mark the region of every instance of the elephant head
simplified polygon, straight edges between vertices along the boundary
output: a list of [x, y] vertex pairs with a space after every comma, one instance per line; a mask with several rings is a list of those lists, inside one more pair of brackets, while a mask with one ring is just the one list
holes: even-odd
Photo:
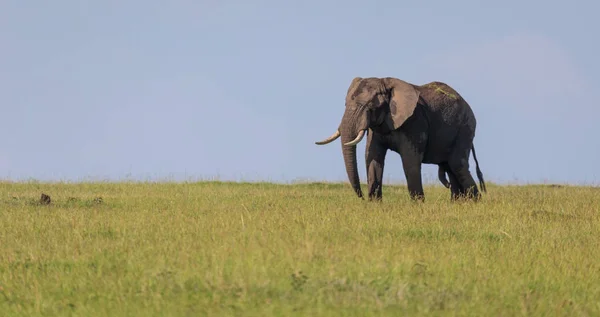
[[381, 78], [365, 78], [357, 77], [352, 80], [345, 99], [345, 111], [337, 131], [327, 139], [315, 143], [319, 145], [330, 143], [341, 136], [342, 142], [342, 151], [348, 178], [357, 196], [362, 197], [356, 159], [356, 146], [363, 138], [368, 128], [384, 126], [389, 131], [399, 128], [413, 113], [417, 104], [420, 93], [410, 83], [391, 77]]

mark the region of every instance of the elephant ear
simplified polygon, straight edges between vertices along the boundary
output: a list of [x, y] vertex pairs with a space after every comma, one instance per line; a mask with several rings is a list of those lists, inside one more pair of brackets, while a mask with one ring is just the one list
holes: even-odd
[[358, 87], [360, 83], [360, 81], [364, 78], [360, 77], [355, 77], [350, 84], [350, 85], [347, 92], [346, 99], [346, 103], [347, 103], [352, 100], [351, 99], [354, 92]]
[[383, 79], [385, 86], [390, 92], [390, 98], [389, 103], [391, 120], [394, 129], [398, 129], [413, 113], [419, 100], [420, 92], [414, 88], [411, 84], [396, 78], [387, 77]]

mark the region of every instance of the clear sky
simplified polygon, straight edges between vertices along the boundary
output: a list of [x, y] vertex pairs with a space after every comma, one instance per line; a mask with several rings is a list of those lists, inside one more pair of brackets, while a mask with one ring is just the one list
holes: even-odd
[[[480, 165], [488, 182], [600, 184], [600, 104], [600, 29], [598, 1], [401, 1], [393, 0], [354, 1], [209, 0], [49, 1], [1, 0], [0, 11], [0, 178], [14, 180], [184, 180], [209, 179], [263, 181], [347, 181], [339, 141], [322, 147], [313, 143], [332, 134], [341, 121], [346, 90], [353, 77], [396, 77], [419, 85], [436, 80], [451, 84], [473, 107], [478, 122], [475, 143]], [[399, 155], [389, 152], [384, 173], [386, 182], [405, 182]], [[364, 141], [359, 145], [358, 154], [361, 181], [365, 182]], [[424, 166], [424, 180], [437, 182], [435, 165]]]

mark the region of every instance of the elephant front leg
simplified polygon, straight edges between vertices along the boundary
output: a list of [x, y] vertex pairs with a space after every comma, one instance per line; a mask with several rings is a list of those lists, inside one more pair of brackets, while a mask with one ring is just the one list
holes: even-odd
[[419, 201], [423, 201], [425, 200], [423, 187], [422, 182], [421, 170], [422, 164], [422, 156], [416, 153], [405, 153], [402, 157], [402, 162], [405, 175], [407, 181], [407, 185], [410, 196], [412, 200]]
[[375, 200], [381, 201], [382, 197], [382, 188], [383, 178], [384, 162], [387, 150], [375, 133], [371, 131], [369, 132], [366, 148], [366, 155], [365, 159], [367, 170], [368, 192], [368, 198], [370, 201]]

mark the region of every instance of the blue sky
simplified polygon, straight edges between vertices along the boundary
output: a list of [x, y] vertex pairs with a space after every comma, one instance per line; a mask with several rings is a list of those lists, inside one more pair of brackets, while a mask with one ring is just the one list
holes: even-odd
[[[600, 5], [593, 1], [413, 1], [311, 1], [239, 0], [177, 1], [136, 0], [124, 1], [29, 1], [3, 0], [0, 5], [0, 178], [13, 180], [34, 179], [49, 181], [114, 180], [181, 180], [198, 179], [290, 181], [347, 181], [339, 141], [322, 147], [313, 143], [330, 135], [340, 123], [348, 84], [355, 76], [395, 77], [418, 84], [436, 80], [451, 84], [472, 105], [478, 121], [475, 146], [486, 180], [499, 183], [564, 183], [597, 184], [600, 178], [599, 104], [600, 69], [597, 13]], [[389, 152], [384, 173], [386, 182], [405, 182], [399, 155]], [[358, 150], [361, 181], [366, 182], [363, 141]], [[424, 165], [424, 180], [435, 183], [435, 165]]]

